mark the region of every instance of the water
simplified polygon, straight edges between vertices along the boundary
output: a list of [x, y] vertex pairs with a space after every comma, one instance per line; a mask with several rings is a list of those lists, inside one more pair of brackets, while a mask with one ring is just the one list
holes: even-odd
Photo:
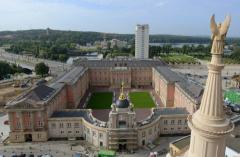
[[185, 45], [189, 46], [193, 46], [192, 45], [196, 47], [196, 46], [203, 45], [205, 47], [206, 47], [210, 44], [193, 43], [149, 43], [150, 46], [159, 46], [170, 45], [174, 48], [181, 48]]

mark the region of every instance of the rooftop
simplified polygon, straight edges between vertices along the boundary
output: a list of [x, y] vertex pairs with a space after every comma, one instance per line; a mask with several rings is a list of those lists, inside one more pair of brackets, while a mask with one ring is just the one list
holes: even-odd
[[79, 67], [75, 67], [73, 68], [68, 72], [56, 79], [56, 82], [66, 83], [69, 84], [73, 84], [78, 80], [80, 76], [82, 76], [86, 68], [78, 66]]
[[90, 110], [74, 109], [75, 110], [68, 109], [70, 110], [55, 111], [51, 116], [51, 118], [74, 118], [79, 117], [85, 119], [87, 122], [92, 124], [96, 126], [102, 127], [106, 127], [106, 123], [104, 123], [92, 117], [91, 114]]
[[48, 99], [55, 91], [56, 90], [52, 88], [45, 85], [41, 85], [36, 87], [32, 90], [31, 90], [26, 97], [29, 99], [36, 101], [44, 101]]
[[142, 126], [148, 124], [155, 120], [161, 116], [166, 115], [187, 115], [190, 113], [185, 109], [187, 108], [161, 108], [159, 109], [154, 109], [152, 114], [148, 117], [142, 121], [137, 123], [139, 124], [137, 125]]
[[162, 77], [164, 77], [165, 80], [171, 83], [177, 82], [178, 81], [182, 79], [176, 72], [172, 71], [169, 67], [165, 66], [159, 66], [154, 68], [160, 73]]
[[175, 83], [185, 91], [188, 95], [199, 103], [200, 103], [201, 98], [203, 93], [203, 87], [195, 82], [189, 80], [183, 75], [177, 73], [171, 70], [169, 67], [165, 66], [161, 66], [159, 67], [155, 67], [155, 68], [161, 75], [167, 81], [171, 83]]
[[171, 143], [172, 144], [176, 147], [181, 150], [182, 149], [183, 149], [188, 146], [190, 145], [190, 136], [186, 136], [186, 137], [181, 138]]
[[146, 60], [128, 59], [121, 59], [117, 58], [119, 59], [102, 59], [101, 61], [97, 60], [76, 60], [74, 63], [74, 65], [88, 67], [122, 67], [149, 67], [165, 65], [165, 63], [163, 61], [159, 60], [146, 59]]

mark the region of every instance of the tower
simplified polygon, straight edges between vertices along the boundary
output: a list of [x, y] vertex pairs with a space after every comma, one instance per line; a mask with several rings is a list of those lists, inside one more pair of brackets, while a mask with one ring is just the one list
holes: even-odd
[[208, 76], [207, 81], [200, 108], [197, 112], [194, 113], [192, 117], [190, 115], [188, 124], [191, 129], [191, 136], [190, 147], [188, 153], [188, 157], [225, 157], [225, 150], [226, 146], [225, 141], [226, 135], [232, 131], [233, 127], [232, 123], [226, 118], [223, 108], [222, 85], [221, 72], [224, 66], [222, 63], [222, 58], [224, 42], [230, 23], [231, 17], [227, 16], [223, 24], [217, 25], [215, 21], [214, 15], [213, 15], [210, 22], [210, 25], [212, 33], [212, 40], [213, 40], [211, 52], [212, 56], [211, 62], [208, 66]]
[[147, 24], [143, 24], [145, 25], [138, 25], [136, 26], [135, 37], [135, 58], [140, 59], [148, 59], [149, 57], [149, 25]]
[[109, 118], [108, 127], [109, 125], [109, 136], [108, 134], [109, 140], [108, 138], [109, 145], [108, 149], [119, 150], [132, 150], [137, 149], [137, 138], [136, 121], [135, 110], [134, 112], [133, 106], [128, 100], [123, 90], [124, 86], [122, 82], [121, 88], [120, 95], [116, 103], [112, 104], [112, 110], [110, 111]]

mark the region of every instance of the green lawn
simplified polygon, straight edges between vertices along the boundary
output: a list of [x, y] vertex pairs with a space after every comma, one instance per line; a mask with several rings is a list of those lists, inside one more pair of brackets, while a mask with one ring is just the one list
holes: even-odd
[[150, 108], [155, 107], [155, 104], [149, 92], [130, 92], [129, 95], [131, 101], [134, 105], [135, 108]]
[[183, 64], [196, 64], [197, 62], [197, 61], [194, 57], [183, 54], [169, 54], [167, 55], [161, 55], [161, 59], [168, 63], [172, 63]]
[[107, 109], [111, 108], [112, 101], [113, 95], [113, 93], [111, 92], [96, 92], [92, 93], [89, 102], [88, 100], [87, 108], [96, 109]]

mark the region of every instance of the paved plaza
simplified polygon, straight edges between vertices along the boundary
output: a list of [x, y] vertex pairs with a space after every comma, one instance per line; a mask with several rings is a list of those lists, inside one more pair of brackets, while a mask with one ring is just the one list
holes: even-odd
[[[38, 142], [13, 144], [9, 144], [5, 145], [1, 144], [0, 147], [0, 155], [4, 155], [6, 157], [10, 157], [14, 154], [18, 155], [23, 154], [29, 155], [30, 154], [34, 154], [35, 156], [47, 154], [51, 155], [54, 157], [71, 157], [78, 152], [85, 154], [88, 156], [92, 157], [97, 155], [98, 149], [96, 148], [84, 141], [50, 141], [46, 142]], [[144, 157], [148, 156], [150, 152], [159, 151], [170, 148], [169, 147], [169, 143], [173, 141], [182, 137], [183, 136], [174, 136], [170, 137], [160, 137], [157, 141], [157, 145], [151, 150], [147, 147], [140, 149], [137, 151], [133, 153], [125, 153], [127, 152], [122, 153], [118, 152], [118, 156], [120, 157], [124, 156], [125, 157]], [[165, 154], [164, 154], [159, 157], [161, 157], [165, 156]]]

